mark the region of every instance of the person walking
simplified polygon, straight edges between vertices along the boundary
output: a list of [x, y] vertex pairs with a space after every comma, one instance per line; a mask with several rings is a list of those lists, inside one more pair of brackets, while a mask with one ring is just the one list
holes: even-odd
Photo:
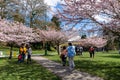
[[63, 46], [63, 48], [61, 52], [60, 57], [62, 61], [62, 65], [65, 66], [66, 64], [67, 55], [67, 51], [65, 46]]
[[73, 70], [75, 66], [74, 61], [74, 57], [76, 54], [75, 50], [75, 46], [72, 45], [72, 43], [68, 43], [67, 52], [68, 52], [67, 57], [68, 55], [69, 68], [71, 70]]

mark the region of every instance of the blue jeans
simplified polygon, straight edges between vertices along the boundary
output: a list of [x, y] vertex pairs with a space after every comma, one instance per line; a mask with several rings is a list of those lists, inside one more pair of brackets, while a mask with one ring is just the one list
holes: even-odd
[[73, 69], [75, 66], [73, 58], [75, 57], [68, 57], [69, 67], [71, 69]]

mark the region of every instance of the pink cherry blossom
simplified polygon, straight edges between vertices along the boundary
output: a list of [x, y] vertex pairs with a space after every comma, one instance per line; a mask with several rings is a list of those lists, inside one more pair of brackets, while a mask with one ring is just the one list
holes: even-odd
[[[58, 10], [58, 12], [57, 16], [63, 21], [67, 24], [77, 24], [81, 23], [82, 20], [87, 19], [91, 20], [95, 23], [101, 26], [101, 28], [107, 29], [108, 30], [116, 35], [118, 35], [119, 37], [120, 33], [119, 35], [120, 31], [120, 1], [118, 0], [64, 0], [65, 3], [62, 4], [62, 9]], [[99, 20], [101, 17], [104, 21], [99, 21]], [[98, 20], [98, 17], [96, 20], [96, 16], [100, 16]], [[104, 17], [106, 17], [105, 20], [104, 19]], [[87, 27], [89, 27], [88, 25]]]
[[98, 48], [103, 47], [107, 44], [107, 40], [102, 38], [94, 37], [92, 38], [83, 39], [79, 40], [80, 44], [84, 46], [94, 46]]

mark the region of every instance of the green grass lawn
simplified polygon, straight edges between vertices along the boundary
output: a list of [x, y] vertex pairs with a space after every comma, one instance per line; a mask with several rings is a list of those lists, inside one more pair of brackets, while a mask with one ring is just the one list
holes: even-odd
[[[60, 78], [55, 75], [54, 75], [45, 68], [44, 68], [35, 62], [33, 60], [31, 64], [21, 63], [17, 63], [17, 56], [14, 56], [14, 53], [18, 54], [19, 53], [18, 49], [19, 50], [18, 48], [13, 48], [13, 57], [10, 61], [8, 58], [0, 58], [0, 80], [61, 80]], [[0, 51], [2, 51], [4, 55], [9, 55], [9, 47], [6, 47], [2, 46], [1, 48], [0, 46]], [[44, 50], [33, 50], [33, 54], [44, 54]]]
[[[90, 73], [90, 74], [99, 76], [105, 79], [106, 80], [119, 80], [120, 76], [120, 54], [117, 53], [119, 52], [112, 51], [108, 53], [104, 52], [105, 53], [101, 52], [96, 52], [94, 60], [93, 58], [89, 58], [89, 54], [88, 52], [84, 52], [83, 55], [84, 56], [75, 56], [74, 60], [75, 60], [76, 67], [75, 67], [76, 69], [81, 71]], [[57, 55], [53, 55], [55, 56], [45, 56], [45, 57], [50, 59], [51, 60], [58, 62], [61, 62], [59, 56]]]
[[[2, 51], [4, 55], [9, 55], [10, 51], [10, 47], [0, 46], [0, 51]], [[45, 54], [45, 50], [32, 50], [32, 54], [34, 55], [35, 54], [39, 54], [44, 55]], [[15, 53], [17, 56], [19, 53], [19, 48], [13, 48], [13, 57]], [[48, 55], [52, 55], [50, 54], [54, 55], [57, 53], [54, 51], [47, 51]]]
[[[89, 58], [89, 53], [84, 51], [83, 56], [75, 56], [75, 61], [76, 67], [75, 67], [76, 69], [81, 71], [90, 73], [90, 74], [99, 76], [105, 79], [106, 80], [119, 80], [120, 76], [120, 53], [119, 55], [117, 51], [110, 51], [109, 53], [105, 52], [104, 53], [102, 52], [96, 52], [95, 54], [95, 58], [93, 59], [94, 58]], [[33, 68], [32, 72], [33, 70], [34, 72], [35, 67], [33, 67], [33, 65], [27, 66], [29, 65], [23, 64], [25, 65], [20, 64], [16, 64], [15, 62], [15, 58], [13, 61], [11, 61], [4, 59], [0, 59], [0, 66], [1, 72], [0, 77], [1, 75], [0, 79], [5, 77], [6, 78], [5, 76], [10, 76], [11, 74], [9, 75], [7, 74], [11, 73], [9, 71], [10, 69], [12, 73], [13, 72], [15, 72], [11, 75], [15, 75], [16, 73], [16, 77], [18, 74], [18, 77], [25, 76], [23, 77], [27, 77], [22, 74], [30, 74], [29, 71], [28, 69], [27, 71], [27, 67]], [[59, 57], [56, 52], [50, 52], [49, 50], [48, 55], [49, 56], [43, 56], [51, 60], [61, 63], [61, 61]], [[44, 54], [45, 51], [43, 50], [33, 50], [33, 54]], [[44, 76], [46, 76], [42, 74], [44, 74], [44, 69], [40, 67], [40, 69], [38, 70], [40, 76], [41, 74]], [[3, 53], [7, 52], [9, 48], [0, 48], [0, 52], [2, 49]], [[25, 72], [27, 73], [22, 73], [18, 71], [19, 69], [24, 71], [24, 67], [26, 68]], [[14, 48], [14, 52], [18, 53], [18, 48]], [[36, 64], [33, 64], [38, 68], [39, 65], [35, 63]], [[33, 72], [32, 75], [37, 74]], [[1, 68], [6, 67], [3, 69]], [[18, 70], [16, 69], [17, 67], [18, 69]], [[14, 70], [12, 71], [11, 69], [12, 69]], [[42, 73], [40, 72], [42, 71], [43, 71]], [[8, 80], [10, 79], [5, 79]], [[53, 79], [56, 80], [58, 79]], [[45, 72], [47, 72], [46, 70]], [[52, 78], [50, 79], [52, 80]], [[13, 78], [12, 80], [14, 80]], [[50, 80], [49, 78], [48, 80]], [[1, 66], [2, 65], [4, 66]]]
[[7, 58], [0, 58], [0, 80], [60, 80], [60, 78], [54, 75], [50, 72], [38, 64], [33, 61], [32, 62], [31, 64], [21, 63], [17, 63], [17, 59], [13, 58], [15, 59], [10, 60]]

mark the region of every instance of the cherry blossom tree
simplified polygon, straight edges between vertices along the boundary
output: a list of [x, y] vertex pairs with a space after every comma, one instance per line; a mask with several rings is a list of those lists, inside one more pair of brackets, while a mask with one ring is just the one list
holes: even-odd
[[30, 40], [32, 40], [32, 34], [31, 36], [32, 32], [32, 28], [27, 27], [20, 23], [16, 22], [11, 22], [4, 20], [0, 20], [0, 31], [9, 38], [7, 39], [9, 40], [5, 39], [8, 41], [10, 40], [11, 41], [17, 42], [16, 43], [19, 44], [18, 42], [20, 41], [24, 42], [23, 41], [27, 42], [25, 41], [26, 39], [29, 43]]
[[43, 41], [47, 42], [51, 42], [57, 46], [56, 48], [57, 48], [58, 55], [60, 53], [59, 49], [60, 51], [59, 46], [59, 45], [67, 41], [68, 39], [69, 38], [65, 35], [66, 34], [61, 31], [58, 31], [52, 30], [50, 31], [40, 31], [41, 36], [43, 40]]
[[[119, 32], [120, 34], [120, 0], [64, 0], [64, 3], [63, 3], [61, 8], [63, 9], [58, 10], [58, 14], [59, 18], [61, 18], [62, 21], [66, 22], [66, 24], [78, 24], [82, 22], [82, 21], [86, 19], [87, 21], [87, 19], [90, 20], [103, 28], [108, 30], [115, 34], [115, 35], [120, 36]], [[99, 20], [102, 19], [102, 21]]]
[[71, 42], [76, 42], [76, 43], [81, 45], [85, 47], [93, 46], [99, 48], [106, 46], [108, 40], [103, 38], [104, 37], [91, 37], [89, 38], [82, 39], [80, 38], [76, 38], [76, 40], [72, 40]]
[[85, 44], [90, 46], [94, 46], [98, 48], [104, 47], [107, 43], [107, 40], [102, 38], [94, 37], [90, 38], [87, 38]]
[[10, 59], [12, 56], [12, 45], [15, 43], [19, 45], [24, 42], [24, 43], [35, 42], [39, 42], [41, 41], [46, 42], [50, 42], [55, 43], [59, 48], [59, 44], [63, 43], [63, 42], [67, 41], [67, 38], [63, 32], [57, 31], [47, 31], [41, 30], [37, 28], [36, 29], [34, 28], [30, 28], [25, 26], [21, 23], [15, 22], [10, 22], [6, 20], [2, 19], [0, 19], [0, 41], [9, 43], [11, 44], [11, 48]]
[[18, 44], [19, 45], [24, 42], [25, 43], [33, 42], [38, 41], [40, 41], [41, 40], [39, 35], [36, 34], [38, 33], [33, 33], [33, 29], [25, 26], [23, 24], [16, 22], [10, 22], [6, 20], [2, 19], [0, 19], [0, 41], [4, 42], [9, 43], [11, 47], [10, 52], [10, 58], [12, 58], [12, 48], [14, 43]]

